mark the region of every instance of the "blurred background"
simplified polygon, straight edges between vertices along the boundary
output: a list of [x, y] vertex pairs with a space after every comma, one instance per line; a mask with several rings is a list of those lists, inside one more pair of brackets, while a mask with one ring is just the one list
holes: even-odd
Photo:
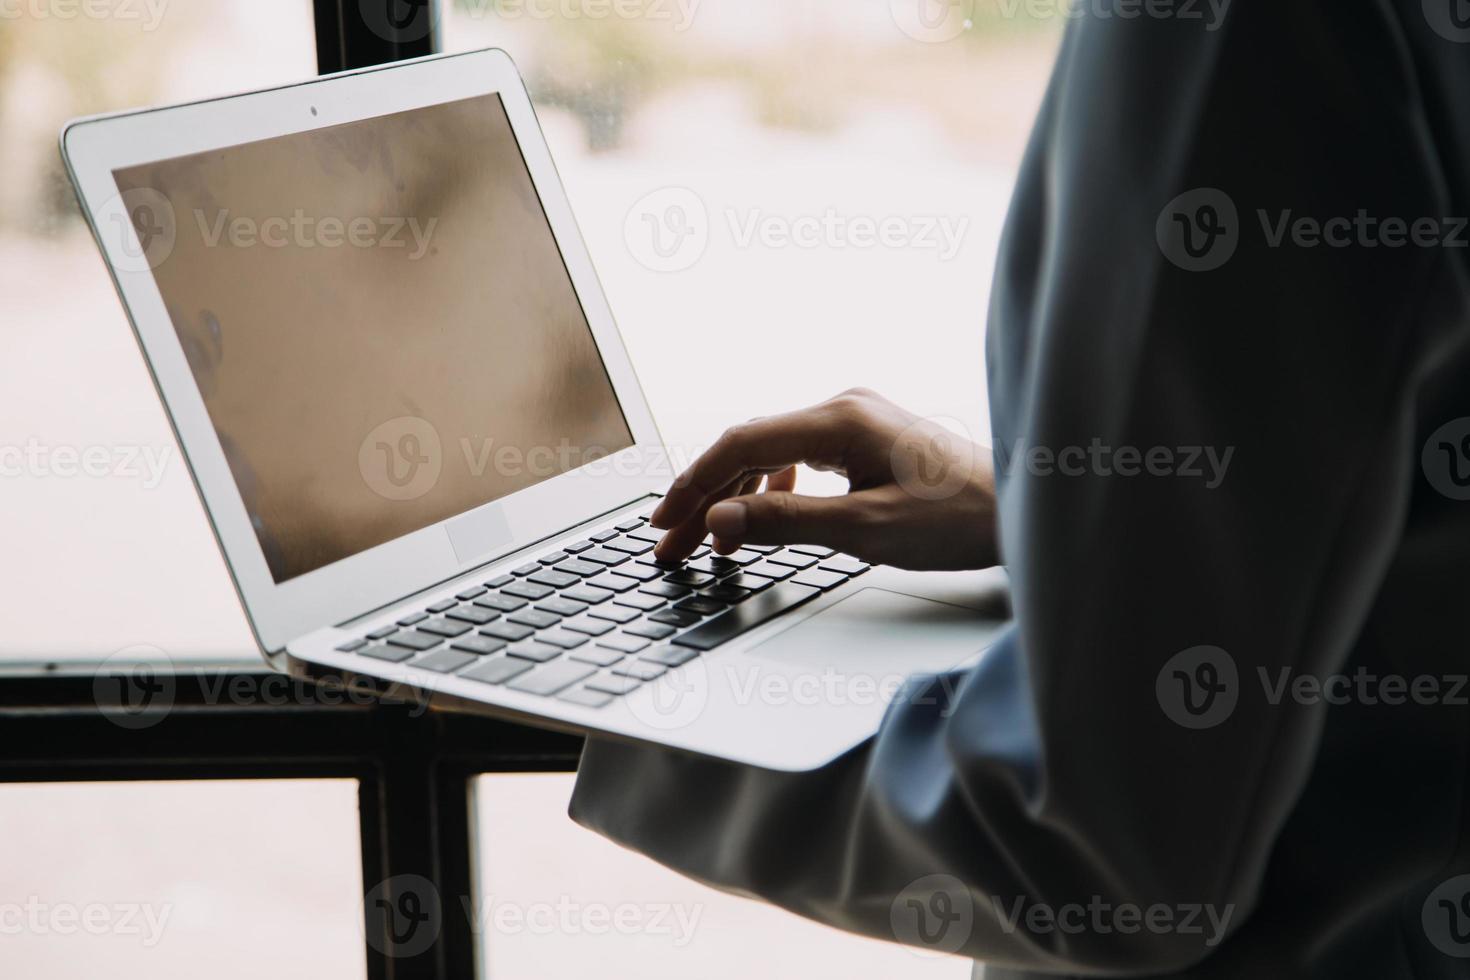
[[[859, 383], [985, 439], [984, 325], [992, 261], [1011, 186], [1065, 21], [1065, 6], [999, 0], [461, 0], [440, 10], [445, 51], [501, 46], [518, 62], [647, 397], [676, 458], [693, 456], [729, 423], [810, 403]], [[136, 644], [164, 651], [175, 663], [247, 661], [257, 657], [244, 619], [111, 284], [77, 211], [55, 149], [60, 126], [71, 117], [297, 81], [316, 72], [311, 5], [301, 0], [0, 0], [0, 522], [0, 659], [12, 672], [101, 659]], [[362, 976], [363, 961], [351, 911], [363, 892], [355, 863], [355, 796], [325, 780], [264, 784], [187, 783], [146, 794], [133, 785], [9, 786], [0, 791], [0, 909], [31, 899], [171, 906], [173, 913], [155, 944], [115, 934], [86, 940], [7, 930], [0, 914], [0, 961], [13, 976], [79, 977], [192, 976], [207, 956], [211, 975]], [[564, 816], [570, 776], [496, 775], [478, 780], [481, 891], [522, 910], [560, 901], [698, 914], [686, 941], [646, 928], [629, 935], [488, 927], [482, 935], [486, 971], [496, 977], [666, 976], [964, 977], [969, 966], [847, 936], [683, 881], [577, 830]], [[330, 843], [290, 833], [304, 824], [333, 836]]]

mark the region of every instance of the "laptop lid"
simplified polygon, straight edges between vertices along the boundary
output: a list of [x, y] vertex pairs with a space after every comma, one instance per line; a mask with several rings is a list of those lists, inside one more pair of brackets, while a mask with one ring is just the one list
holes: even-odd
[[358, 71], [256, 93], [72, 122], [62, 133], [62, 151], [82, 205], [118, 289], [262, 650], [274, 654], [299, 635], [361, 615], [661, 488], [673, 476], [520, 78], [504, 52], [486, 50]]

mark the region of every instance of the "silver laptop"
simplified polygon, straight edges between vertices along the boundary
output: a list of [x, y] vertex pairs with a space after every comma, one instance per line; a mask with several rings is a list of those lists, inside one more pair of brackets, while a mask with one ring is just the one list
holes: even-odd
[[273, 666], [313, 677], [370, 678], [452, 707], [650, 742], [780, 770], [817, 767], [871, 735], [905, 677], [948, 669], [981, 654], [999, 624], [982, 575], [898, 573], [816, 547], [747, 548], [725, 558], [702, 550], [677, 568], [655, 563], [647, 513], [674, 475], [573, 217], [523, 84], [505, 53], [491, 50], [419, 60], [225, 98], [71, 122], [62, 133], [62, 153], [200, 493], [260, 649]]

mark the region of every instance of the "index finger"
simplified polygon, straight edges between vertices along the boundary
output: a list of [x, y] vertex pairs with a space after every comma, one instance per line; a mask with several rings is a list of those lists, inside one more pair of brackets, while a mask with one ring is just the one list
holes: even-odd
[[697, 512], [706, 500], [744, 476], [775, 473], [802, 462], [834, 463], [840, 456], [834, 419], [820, 405], [794, 412], [758, 419], [729, 429], [683, 473], [676, 479], [662, 502], [651, 515], [650, 522], [655, 528], [672, 528]]

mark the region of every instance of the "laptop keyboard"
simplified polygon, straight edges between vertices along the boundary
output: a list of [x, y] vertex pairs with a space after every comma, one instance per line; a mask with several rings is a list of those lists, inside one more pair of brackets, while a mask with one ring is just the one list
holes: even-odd
[[338, 650], [597, 708], [868, 570], [868, 564], [817, 546], [746, 546], [728, 556], [718, 556], [702, 545], [689, 559], [676, 565], [656, 561], [651, 554], [662, 533], [649, 527], [645, 516], [632, 518], [513, 569], [338, 646]]

